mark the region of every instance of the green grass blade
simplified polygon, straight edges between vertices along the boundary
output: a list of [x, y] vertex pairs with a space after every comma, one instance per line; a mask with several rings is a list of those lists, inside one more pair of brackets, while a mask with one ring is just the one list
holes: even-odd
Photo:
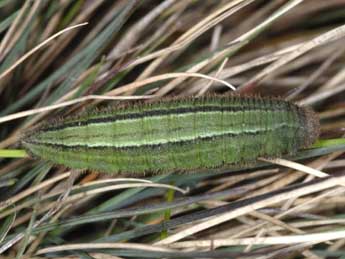
[[26, 151], [21, 149], [0, 149], [0, 158], [21, 158], [28, 157], [28, 155]]

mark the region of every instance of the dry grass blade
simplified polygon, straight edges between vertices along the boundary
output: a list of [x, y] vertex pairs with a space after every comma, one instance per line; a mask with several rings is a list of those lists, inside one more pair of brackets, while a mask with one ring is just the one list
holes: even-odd
[[[257, 84], [267, 76], [271, 74], [274, 71], [291, 61], [311, 50], [317, 47], [327, 43], [341, 39], [345, 36], [345, 26], [339, 26], [339, 27], [327, 32], [322, 35], [315, 38], [308, 42], [307, 42], [290, 54], [282, 57], [271, 65], [266, 68], [261, 72], [247, 82], [242, 86], [240, 87], [241, 91], [245, 91], [247, 87], [254, 86], [252, 85]], [[300, 103], [303, 104], [308, 104], [306, 103]]]
[[329, 175], [325, 173], [310, 167], [291, 161], [284, 159], [278, 158], [274, 159], [270, 159], [260, 158], [260, 160], [288, 167], [289, 168], [304, 172], [311, 175], [318, 177], [322, 177], [321, 178], [329, 176]]
[[121, 243], [99, 243], [97, 244], [78, 244], [59, 246], [48, 248], [43, 249], [39, 250], [36, 254], [38, 255], [40, 254], [44, 254], [54, 252], [69, 250], [88, 249], [108, 249], [112, 248], [119, 249], [123, 248], [130, 249], [146, 250], [151, 251], [173, 251], [172, 249], [161, 247], [147, 245], [126, 243], [127, 244]]
[[159, 81], [166, 80], [172, 78], [182, 78], [197, 77], [206, 79], [224, 84], [226, 86], [231, 89], [235, 91], [237, 89], [229, 83], [223, 80], [218, 79], [213, 77], [198, 73], [192, 72], [181, 73], [183, 72], [180, 73], [169, 73], [161, 75], [155, 76], [136, 82], [131, 83], [120, 87], [107, 93], [107, 95], [118, 95], [124, 93], [128, 91], [131, 91], [141, 87], [145, 85]]
[[2, 73], [0, 75], [0, 80], [4, 78], [6, 76], [18, 66], [32, 55], [43, 47], [51, 41], [52, 41], [56, 38], [62, 34], [67, 32], [73, 29], [83, 26], [87, 25], [89, 23], [83, 23], [68, 27], [55, 34], [44, 41], [31, 50], [15, 62], [15, 63]]
[[47, 186], [51, 185], [56, 182], [59, 181], [60, 181], [69, 177], [71, 173], [69, 172], [68, 172], [48, 180], [32, 188], [25, 190], [25, 191], [2, 202], [1, 202], [0, 206], [0, 210], [2, 210], [7, 207], [11, 206], [20, 200], [32, 194], [33, 193], [38, 191]]
[[280, 194], [268, 198], [253, 205], [245, 206], [244, 207], [219, 216], [217, 216], [206, 221], [193, 226], [168, 237], [156, 243], [158, 245], [167, 245], [204, 230], [213, 227], [236, 217], [246, 214], [250, 212], [276, 203], [285, 200], [302, 196], [310, 193], [315, 192], [333, 187], [339, 184], [345, 184], [345, 177], [341, 176], [343, 177], [331, 178], [326, 181], [321, 182], [311, 186], [305, 187], [297, 191], [293, 190], [288, 193]]
[[168, 247], [175, 248], [202, 248], [227, 246], [248, 245], [275, 245], [284, 244], [282, 245], [310, 242], [322, 242], [339, 239], [345, 238], [345, 231], [335, 231], [333, 232], [329, 232], [312, 234], [300, 235], [281, 236], [275, 237], [257, 237], [253, 238], [233, 239], [223, 239], [190, 241], [182, 242], [178, 242], [168, 245]]
[[148, 99], [154, 97], [152, 96], [117, 96], [111, 97], [113, 96], [91, 95], [90, 95], [78, 98], [68, 101], [62, 102], [57, 104], [39, 108], [27, 111], [20, 112], [6, 116], [0, 117], [0, 123], [2, 123], [13, 120], [41, 113], [73, 105], [82, 102], [90, 100], [135, 100]]
[[[32, 3], [28, 1], [27, 1], [22, 7], [19, 14], [13, 22], [10, 28], [7, 32], [4, 38], [2, 39], [0, 47], [0, 60], [3, 60], [4, 56], [9, 52], [14, 43], [18, 38], [18, 34], [19, 36], [20, 34], [17, 30], [16, 32], [17, 27], [21, 21], [25, 18], [25, 14], [30, 7]], [[35, 10], [40, 3], [40, 1], [36, 1], [36, 8], [32, 8], [32, 10]], [[25, 26], [22, 26], [22, 31]]]

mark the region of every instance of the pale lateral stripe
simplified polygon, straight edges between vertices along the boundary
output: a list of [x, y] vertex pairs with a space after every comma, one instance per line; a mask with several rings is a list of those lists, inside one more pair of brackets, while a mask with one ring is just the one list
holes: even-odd
[[[110, 143], [109, 140], [104, 142], [99, 142], [92, 144], [79, 143], [63, 144], [63, 145], [71, 147], [76, 146], [83, 146], [92, 148], [93, 147], [112, 147], [117, 148], [134, 147], [138, 147], [148, 145], [154, 145], [171, 143], [175, 143], [179, 142], [188, 141], [199, 138], [216, 137], [229, 134], [238, 135], [249, 133], [267, 132], [267, 128], [263, 127], [259, 128], [255, 128], [244, 130], [233, 130], [229, 129], [225, 131], [215, 132], [211, 133], [207, 133], [196, 135], [198, 136], [192, 135], [184, 136], [177, 139], [172, 138], [170, 139], [163, 138], [150, 141], [142, 140], [144, 141], [127, 141], [124, 143]], [[288, 125], [285, 123], [280, 124], [276, 124], [271, 130], [275, 130]], [[44, 144], [62, 144], [61, 142], [57, 142], [45, 141]]]

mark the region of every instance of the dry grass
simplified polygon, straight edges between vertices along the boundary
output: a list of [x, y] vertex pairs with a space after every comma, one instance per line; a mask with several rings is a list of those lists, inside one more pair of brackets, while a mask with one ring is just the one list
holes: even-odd
[[[279, 96], [313, 108], [319, 113], [321, 121], [321, 141], [310, 150], [301, 151], [296, 157], [266, 161], [260, 167], [229, 172], [197, 172], [190, 174], [152, 175], [136, 179], [90, 172], [74, 172], [39, 161], [23, 158], [2, 158], [0, 169], [0, 258], [225, 258], [345, 258], [345, 187], [344, 131], [345, 125], [345, 45], [345, 0], [218, 0], [164, 0], [68, 1], [39, 0], [31, 1], [5, 0], [0, 3], [1, 20], [0, 65], [0, 149], [16, 148], [21, 134], [41, 121], [131, 99], [159, 99], [169, 95], [180, 96], [236, 91], [242, 94], [259, 94], [263, 96]], [[294, 163], [288, 159], [301, 160]]]

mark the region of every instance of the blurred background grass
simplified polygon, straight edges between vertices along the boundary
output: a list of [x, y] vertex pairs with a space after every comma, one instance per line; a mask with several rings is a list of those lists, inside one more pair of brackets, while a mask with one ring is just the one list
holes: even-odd
[[[236, 87], [238, 93], [266, 96], [279, 96], [303, 105], [311, 106], [319, 114], [321, 121], [321, 139], [343, 138], [345, 126], [345, 68], [344, 64], [345, 0], [218, 0], [163, 0], [113, 0], [36, 0], [32, 1], [2, 0], [0, 4], [0, 122], [0, 149], [17, 148], [21, 134], [42, 121], [81, 112], [98, 107], [118, 104], [121, 100], [103, 100], [92, 98], [67, 106], [65, 102], [87, 96], [112, 96], [118, 99], [143, 98], [161, 99], [165, 96], [196, 96], [211, 93], [226, 93], [232, 91], [223, 83], [200, 78], [203, 74], [223, 80]], [[144, 176], [134, 179], [88, 172], [82, 174], [31, 159], [1, 159], [0, 173], [0, 258], [284, 258], [345, 258], [344, 237], [345, 209], [344, 188], [337, 185], [342, 183], [345, 164], [343, 153], [344, 143], [334, 141], [300, 153], [295, 158], [310, 158], [302, 163], [334, 176], [320, 179], [306, 173], [287, 168], [271, 166], [217, 173], [208, 171], [180, 174]], [[50, 109], [58, 103], [64, 108]], [[193, 231], [192, 226], [201, 226], [198, 230]]]

